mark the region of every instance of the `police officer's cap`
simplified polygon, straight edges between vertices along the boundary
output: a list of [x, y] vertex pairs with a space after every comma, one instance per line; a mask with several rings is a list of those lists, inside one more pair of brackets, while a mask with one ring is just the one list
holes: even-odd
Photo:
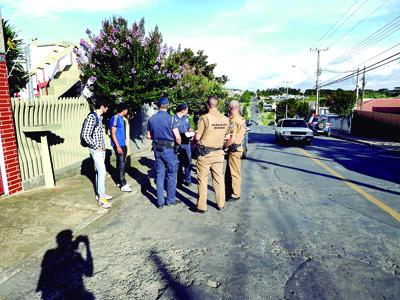
[[176, 109], [177, 112], [181, 112], [182, 110], [186, 110], [188, 107], [188, 105], [184, 103], [182, 103], [178, 105]]
[[159, 106], [169, 104], [168, 98], [166, 97], [161, 97], [159, 100], [157, 105]]

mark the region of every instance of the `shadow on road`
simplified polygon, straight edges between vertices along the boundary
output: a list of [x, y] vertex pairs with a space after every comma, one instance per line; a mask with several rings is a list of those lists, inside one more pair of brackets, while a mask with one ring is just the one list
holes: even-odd
[[[400, 169], [397, 167], [400, 163], [400, 156], [391, 154], [386, 152], [369, 146], [357, 144], [332, 138], [324, 138], [317, 136], [314, 139], [313, 146], [308, 146], [305, 149], [314, 154], [315, 158], [319, 160], [333, 161], [341, 165], [351, 171], [371, 177], [400, 184]], [[275, 143], [273, 133], [264, 132], [266, 133], [250, 133], [249, 139], [249, 143], [259, 143], [265, 145], [258, 145], [256, 149], [274, 152], [281, 152], [282, 154], [298, 156], [301, 158], [306, 158], [305, 156], [287, 151], [284, 149], [290, 149], [290, 146], [280, 146]], [[341, 180], [343, 180], [334, 176], [293, 167], [274, 163], [269, 161], [259, 161], [271, 164], [313, 174]], [[363, 186], [369, 188], [398, 195], [400, 195], [400, 193], [369, 184], [354, 180], [349, 181]], [[252, 160], [251, 156], [247, 159]]]
[[151, 173], [153, 168], [154, 160], [150, 159], [146, 157], [142, 157], [138, 160], [140, 164], [149, 168], [148, 174], [146, 174], [142, 172], [137, 168], [131, 166], [131, 167], [127, 168], [127, 174], [139, 184], [141, 188], [141, 193], [155, 206], [157, 206], [157, 200], [156, 195], [157, 195], [156, 191], [151, 184], [150, 179], [150, 177], [154, 177]]
[[[249, 161], [253, 161], [255, 162], [262, 163], [289, 169], [305, 173], [307, 173], [320, 176], [337, 180], [341, 181], [345, 181], [342, 178], [331, 175], [313, 171], [307, 170], [300, 168], [295, 167], [281, 164], [265, 160], [256, 159], [252, 158], [248, 158]], [[349, 182], [353, 183], [357, 185], [391, 194], [400, 195], [400, 192], [395, 192], [397, 191], [390, 190], [373, 185], [353, 180], [348, 179], [347, 182]]]
[[[46, 300], [54, 299], [77, 300], [90, 300], [95, 299], [94, 295], [90, 292], [86, 290], [83, 281], [83, 276], [93, 276], [93, 261], [87, 236], [78, 236], [73, 241], [73, 232], [68, 229], [58, 233], [56, 237], [57, 247], [49, 250], [45, 254], [41, 266], [41, 271], [36, 291], [41, 293], [41, 299]], [[86, 259], [84, 259], [78, 248], [81, 243], [86, 247]]]
[[[187, 290], [187, 287], [186, 287], [177, 281], [168, 269], [157, 253], [153, 248], [150, 252], [150, 258], [160, 273], [162, 278], [166, 284], [166, 288], [172, 292], [171, 298], [181, 300], [189, 300], [193, 298]], [[161, 298], [160, 294], [157, 299]]]

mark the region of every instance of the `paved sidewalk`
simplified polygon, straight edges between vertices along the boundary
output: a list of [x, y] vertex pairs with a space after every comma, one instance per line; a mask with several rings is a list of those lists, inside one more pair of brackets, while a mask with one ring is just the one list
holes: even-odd
[[[71, 229], [78, 232], [109, 212], [114, 208], [107, 210], [98, 206], [95, 198], [93, 186], [89, 178], [83, 175], [76, 176], [58, 181], [53, 189], [38, 188], [6, 197], [0, 197], [0, 284], [23, 268], [30, 256], [38, 257], [43, 254], [43, 248], [50, 243], [54, 243], [54, 236], [62, 230]], [[106, 180], [106, 192], [115, 197], [112, 201], [114, 207], [118, 207], [118, 202], [127, 201], [133, 198], [134, 194], [140, 191], [141, 185], [147, 177], [148, 171], [151, 163], [152, 153], [147, 150], [131, 156], [131, 166], [127, 180], [133, 189], [133, 193], [122, 193], [108, 173]]]
[[381, 148], [388, 151], [396, 152], [400, 152], [400, 142], [388, 141], [376, 138], [354, 136], [348, 133], [341, 132], [337, 131], [332, 131], [332, 136], [341, 139], [355, 142], [365, 144], [372, 146]]

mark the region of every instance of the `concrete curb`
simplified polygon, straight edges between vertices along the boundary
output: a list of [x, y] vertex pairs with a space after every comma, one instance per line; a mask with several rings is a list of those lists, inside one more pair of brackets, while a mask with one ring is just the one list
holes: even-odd
[[392, 146], [379, 145], [375, 144], [372, 142], [370, 142], [362, 140], [355, 139], [351, 137], [333, 132], [331, 133], [331, 137], [352, 142], [359, 144], [365, 145], [376, 148], [391, 152], [398, 153], [400, 153], [400, 147], [396, 148], [390, 147]]
[[[3, 270], [0, 279], [0, 286], [19, 273], [25, 268], [32, 264], [38, 263], [38, 259], [40, 259], [46, 251], [54, 246], [54, 240], [47, 243], [34, 252], [23, 259], [22, 261], [7, 269]], [[111, 210], [106, 210], [101, 208], [95, 212], [95, 213], [76, 225], [71, 227], [71, 229], [74, 233], [74, 235], [78, 234], [104, 216], [112, 212], [112, 207]], [[132, 193], [124, 193], [120, 196], [113, 199], [113, 205], [117, 205], [122, 201], [129, 196], [135, 195], [141, 192], [141, 185], [147, 179], [144, 179], [132, 186]], [[132, 158], [139, 156], [151, 151], [150, 149], [144, 149], [143, 151], [137, 152], [130, 156]]]

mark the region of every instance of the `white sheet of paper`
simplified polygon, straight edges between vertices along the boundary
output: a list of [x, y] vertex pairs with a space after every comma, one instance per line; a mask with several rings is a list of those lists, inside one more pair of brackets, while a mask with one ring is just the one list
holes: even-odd
[[195, 134], [195, 132], [185, 132], [185, 136], [189, 138], [193, 137]]

